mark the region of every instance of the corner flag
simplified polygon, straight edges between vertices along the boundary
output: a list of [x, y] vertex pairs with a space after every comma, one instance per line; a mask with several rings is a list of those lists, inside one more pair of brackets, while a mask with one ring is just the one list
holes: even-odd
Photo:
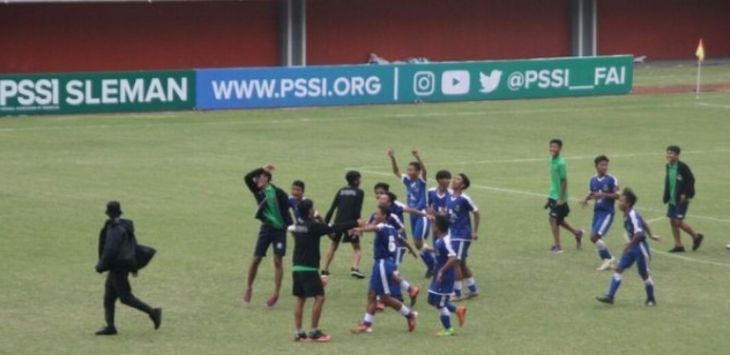
[[705, 57], [705, 52], [704, 48], [703, 41], [704, 40], [700, 39], [696, 50], [695, 54], [699, 61], [704, 61]]

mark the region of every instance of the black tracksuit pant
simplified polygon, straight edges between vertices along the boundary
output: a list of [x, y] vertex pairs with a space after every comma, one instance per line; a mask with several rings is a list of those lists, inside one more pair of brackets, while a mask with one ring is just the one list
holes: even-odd
[[109, 271], [105, 285], [104, 303], [105, 313], [105, 318], [108, 326], [113, 327], [114, 325], [115, 311], [115, 303], [118, 298], [123, 304], [139, 310], [149, 315], [152, 315], [152, 308], [148, 305], [135, 297], [131, 291], [131, 286], [128, 279], [129, 272], [113, 271]]

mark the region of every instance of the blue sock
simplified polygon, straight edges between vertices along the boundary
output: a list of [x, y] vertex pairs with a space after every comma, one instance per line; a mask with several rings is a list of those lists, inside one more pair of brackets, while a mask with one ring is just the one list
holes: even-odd
[[460, 281], [455, 281], [454, 286], [454, 294], [457, 298], [462, 296], [462, 282]]
[[649, 299], [654, 299], [654, 286], [653, 281], [650, 277], [645, 280], [645, 288], [648, 300]]
[[474, 294], [478, 292], [478, 288], [477, 288], [475, 280], [473, 277], [471, 277], [467, 279], [467, 283], [469, 292], [474, 293]]
[[451, 329], [451, 327], [450, 316], [442, 315], [440, 317], [441, 322], [445, 329]]
[[421, 250], [420, 255], [421, 258], [426, 266], [427, 266], [428, 270], [433, 270], [434, 265], [435, 261], [433, 254], [431, 252], [424, 249], [425, 250]]
[[617, 291], [621, 283], [622, 275], [618, 273], [615, 273], [611, 281], [607, 295], [611, 298], [614, 298]]
[[611, 255], [609, 251], [606, 249], [602, 250], [599, 250], [599, 256], [602, 258], [600, 259], [608, 260], [606, 259], [611, 259]]

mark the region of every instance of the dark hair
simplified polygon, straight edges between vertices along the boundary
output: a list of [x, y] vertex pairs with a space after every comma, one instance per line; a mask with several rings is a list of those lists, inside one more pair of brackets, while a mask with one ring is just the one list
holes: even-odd
[[633, 190], [627, 187], [622, 190], [622, 195], [628, 202], [632, 207], [635, 205], [638, 200], [638, 199], [637, 195], [633, 192]]
[[389, 191], [390, 185], [384, 182], [379, 182], [374, 185], [374, 190], [381, 189], [385, 190], [387, 192]]
[[436, 180], [447, 179], [451, 179], [451, 173], [447, 170], [439, 170], [436, 174]]
[[598, 155], [594, 160], [594, 165], [596, 166], [601, 162], [609, 162], [609, 159], [604, 155]]
[[381, 213], [386, 216], [386, 218], [390, 216], [391, 214], [391, 212], [389, 208], [384, 206], [379, 206], [378, 209], [380, 212]]
[[553, 138], [555, 139], [551, 139], [550, 142], [551, 145], [554, 144], [558, 145], [561, 149], [563, 145], [563, 144], [562, 140], [557, 138]]
[[435, 216], [434, 225], [440, 230], [444, 232], [447, 232], [450, 225], [450, 221], [448, 216], [445, 214], [436, 214]]
[[313, 207], [313, 203], [312, 201], [308, 199], [304, 199], [297, 204], [297, 208], [301, 216], [305, 219], [309, 217], [309, 213], [310, 211]]
[[361, 178], [361, 174], [357, 171], [353, 170], [351, 170], [347, 172], [345, 178], [349, 185], [354, 185], [354, 184], [357, 180]]
[[386, 196], [387, 195], [391, 203], [395, 202], [397, 199], [397, 195], [391, 192], [387, 192]]
[[295, 180], [292, 184], [292, 186], [295, 186], [301, 188], [303, 192], [305, 189], [305, 183], [303, 181], [299, 180]]
[[671, 145], [666, 148], [667, 152], [668, 151], [674, 152], [676, 155], [680, 155], [681, 149], [679, 146], [675, 145]]
[[272, 181], [272, 174], [270, 172], [263, 170], [265, 171], [262, 171], [261, 175], [262, 175], [266, 176], [269, 182]]
[[463, 190], [465, 190], [469, 188], [470, 186], [470, 179], [463, 173], [457, 174], [462, 178], [463, 182]]
[[415, 161], [409, 163], [409, 166], [413, 166], [415, 169], [419, 171], [422, 170], [422, 166], [419, 162]]

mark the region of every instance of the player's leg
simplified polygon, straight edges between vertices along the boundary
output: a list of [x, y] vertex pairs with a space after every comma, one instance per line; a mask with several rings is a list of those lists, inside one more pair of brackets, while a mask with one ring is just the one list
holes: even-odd
[[336, 235], [331, 238], [331, 242], [325, 258], [324, 268], [322, 270], [322, 275], [326, 276], [330, 275], [329, 268], [334, 258], [336, 252], [339, 246], [341, 239], [341, 235]]
[[273, 240], [269, 234], [269, 230], [267, 226], [262, 224], [260, 228], [254, 252], [254, 256], [250, 264], [248, 271], [247, 283], [243, 299], [246, 304], [251, 303], [253, 285], [256, 278], [259, 266], [262, 260], [266, 255], [267, 251]]
[[474, 276], [471, 270], [467, 264], [466, 259], [464, 259], [460, 264], [462, 278], [466, 281], [467, 289], [470, 291], [466, 298], [472, 298], [478, 296], [479, 292]]
[[350, 241], [352, 245], [353, 251], [352, 259], [351, 276], [360, 279], [364, 279], [365, 275], [360, 271], [360, 266], [362, 255], [361, 245], [359, 237], [353, 237]]
[[[352, 332], [356, 334], [363, 333], [368, 333], [372, 332], [372, 326], [374, 321], [374, 317], [376, 310], [376, 292], [372, 288], [368, 291], [366, 311], [361, 322], [356, 327], [352, 329]], [[372, 286], [375, 280], [373, 280], [375, 273], [371, 277], [371, 284]]]
[[399, 312], [403, 316], [405, 317], [408, 322], [408, 327], [410, 333], [415, 329], [415, 320], [417, 316], [417, 312], [416, 312], [405, 305], [396, 298], [390, 295], [381, 295], [381, 301], [385, 303], [389, 307]]
[[463, 280], [463, 276], [462, 271], [460, 265], [458, 265], [458, 266], [454, 268], [455, 278], [454, 276], [453, 296], [454, 300], [458, 300], [456, 301], [462, 300], [463, 294], [462, 295]]
[[654, 294], [654, 282], [650, 276], [649, 267], [649, 259], [648, 254], [642, 247], [642, 253], [637, 259], [637, 268], [638, 272], [645, 284], [645, 289], [647, 297], [644, 303], [648, 306], [655, 306], [656, 302]]
[[561, 224], [560, 222], [560, 226], [572, 233], [574, 235], [576, 242], [576, 246], [579, 250], [581, 248], [582, 240], [584, 233], [583, 229], [578, 229], [569, 224], [568, 221], [563, 218]]
[[401, 290], [405, 290], [408, 294], [410, 299], [410, 306], [413, 307], [417, 301], [417, 297], [420, 292], [419, 288], [410, 284], [410, 282], [404, 277], [400, 275], [399, 271], [395, 271], [392, 276], [393, 280], [399, 285]]
[[613, 220], [614, 214], [602, 214], [596, 213], [593, 220], [591, 240], [596, 247], [599, 257], [602, 261], [602, 264], [595, 270], [600, 271], [609, 270], [613, 265], [615, 259], [611, 254], [603, 238], [608, 232]]
[[426, 267], [426, 277], [428, 278], [432, 275], [432, 271], [434, 266], [435, 260], [433, 253], [428, 248], [424, 248], [425, 240], [429, 232], [429, 225], [427, 217], [412, 215], [411, 218], [411, 229], [416, 249], [419, 251], [419, 255]]
[[619, 263], [615, 270], [614, 274], [609, 284], [609, 288], [605, 296], [601, 297], [597, 297], [597, 300], [604, 303], [613, 304], [616, 294], [621, 284], [622, 280], [622, 275], [625, 269], [629, 268], [635, 261], [635, 255], [631, 252], [623, 254]]
[[303, 309], [307, 298], [301, 297], [297, 297], [295, 305], [294, 313], [296, 334], [295, 335], [295, 341], [305, 341], [308, 339], [306, 333], [303, 328]]
[[429, 293], [428, 302], [431, 305], [439, 312], [439, 318], [444, 329], [435, 334], [438, 336], [450, 336], [454, 335], [454, 330], [451, 324], [451, 313], [456, 310], [451, 304], [447, 302], [448, 296], [433, 293]]
[[557, 254], [562, 253], [559, 225], [557, 219], [557, 218], [551, 216], [549, 219], [549, 223], [553, 237], [554, 243], [551, 249], [552, 253]]
[[679, 221], [678, 224], [679, 229], [683, 231], [689, 235], [693, 238], [693, 243], [692, 250], [695, 251], [699, 248], [704, 238], [702, 234], [698, 233], [688, 224], [685, 221], [686, 214], [690, 203], [686, 202], [677, 206], [677, 210], [676, 219]]
[[108, 272], [107, 279], [105, 285], [105, 291], [103, 301], [104, 308], [105, 314], [106, 327], [103, 328], [95, 333], [97, 335], [116, 335], [117, 331], [115, 327], [115, 304], [118, 297], [114, 284], [112, 272]]
[[306, 274], [307, 281], [306, 296], [315, 298], [312, 309], [311, 324], [311, 330], [309, 334], [309, 339], [318, 342], [328, 342], [331, 337], [323, 333], [319, 328], [319, 323], [323, 309], [325, 298], [324, 288], [322, 284], [321, 279], [316, 272], [310, 272]]
[[674, 240], [675, 246], [670, 252], [684, 252], [685, 250], [681, 240], [680, 230], [681, 220], [673, 218], [670, 218], [670, 223], [672, 234]]

